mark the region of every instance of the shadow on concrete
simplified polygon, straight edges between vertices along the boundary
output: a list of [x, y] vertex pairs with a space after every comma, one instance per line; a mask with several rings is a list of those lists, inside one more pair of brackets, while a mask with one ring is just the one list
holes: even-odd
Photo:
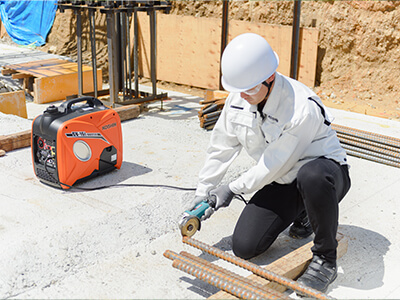
[[[250, 260], [249, 261], [258, 265], [263, 266], [267, 265], [306, 244], [313, 240], [313, 235], [309, 238], [300, 240], [291, 238], [288, 234], [288, 229], [287, 229], [281, 233], [271, 247], [264, 253]], [[220, 291], [220, 290], [196, 278], [192, 279], [185, 277], [181, 277], [181, 280], [188, 282], [192, 285], [189, 289], [203, 297], [208, 297]], [[232, 254], [232, 236], [227, 236], [212, 246]], [[219, 260], [218, 258], [209, 254], [203, 252], [199, 257], [211, 262]]]
[[[93, 178], [83, 182], [81, 184], [75, 185], [79, 188], [91, 188], [89, 189], [100, 187], [117, 185], [122, 182], [133, 177], [141, 176], [147, 173], [152, 172], [152, 169], [134, 163], [123, 161], [120, 169], [117, 169], [110, 172]], [[70, 191], [79, 192], [83, 191], [78, 189], [73, 189]]]
[[[388, 251], [391, 244], [387, 238], [376, 232], [352, 225], [341, 225], [338, 231], [348, 239], [348, 249], [344, 256], [338, 260], [338, 278], [330, 285], [328, 292], [338, 287], [343, 286], [363, 290], [371, 290], [382, 286], [385, 271], [384, 264], [384, 256]], [[262, 254], [249, 261], [261, 266], [265, 266], [282, 257], [313, 240], [313, 235], [306, 239], [298, 240], [288, 237], [288, 229], [283, 232], [269, 249]], [[181, 279], [193, 285], [189, 289], [197, 293], [203, 297], [208, 297], [220, 290], [210, 285], [205, 285], [205, 283], [198, 279], [191, 279], [183, 276]], [[232, 248], [231, 243], [232, 236], [228, 236], [223, 238], [213, 246], [224, 251], [231, 252]], [[199, 257], [203, 258], [210, 262], [218, 260], [217, 258], [206, 253], [202, 253]]]
[[367, 229], [352, 225], [341, 225], [338, 230], [348, 238], [348, 248], [347, 252], [338, 262], [339, 272], [337, 280], [332, 285], [332, 289], [339, 286], [343, 286], [361, 290], [371, 290], [383, 286], [383, 279], [385, 272], [384, 258], [389, 249], [391, 242], [384, 236], [376, 232]]
[[183, 120], [198, 116], [198, 112], [200, 108], [199, 101], [204, 98], [193, 96], [182, 97], [180, 96], [174, 96], [167, 100], [163, 100], [162, 110], [161, 105], [159, 101], [153, 103], [148, 107], [148, 111], [143, 113], [143, 115], [146, 115], [163, 118], [164, 119]]

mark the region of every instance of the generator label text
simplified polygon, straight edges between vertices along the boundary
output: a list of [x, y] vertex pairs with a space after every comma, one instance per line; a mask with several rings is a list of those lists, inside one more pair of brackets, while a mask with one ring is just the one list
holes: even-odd
[[102, 130], [106, 130], [117, 126], [118, 125], [114, 122], [115, 123], [108, 124], [103, 126], [102, 129]]
[[76, 138], [95, 139], [100, 139], [108, 143], [109, 143], [104, 137], [101, 133], [95, 132], [97, 133], [88, 133], [84, 131], [74, 131], [70, 133], [66, 133], [66, 136], [69, 138]]

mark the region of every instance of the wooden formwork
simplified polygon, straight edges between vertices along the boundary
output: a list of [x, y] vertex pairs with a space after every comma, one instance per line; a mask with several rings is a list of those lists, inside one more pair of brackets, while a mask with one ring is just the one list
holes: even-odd
[[[157, 79], [214, 90], [219, 89], [220, 60], [221, 52], [221, 30], [222, 26], [220, 18], [201, 18], [190, 16], [157, 14]], [[238, 35], [247, 32], [253, 32], [265, 37], [280, 59], [278, 71], [286, 76], [290, 75], [292, 40], [292, 27], [234, 20], [229, 20], [229, 27], [228, 42]], [[312, 88], [315, 84], [319, 31], [315, 28], [300, 28], [298, 80]], [[145, 12], [138, 12], [139, 30], [139, 74], [150, 78], [150, 28], [149, 19]], [[134, 37], [133, 25], [131, 32], [132, 41]]]
[[[2, 74], [12, 74], [12, 79], [23, 79], [24, 83], [24, 89], [34, 97], [34, 102], [39, 104], [63, 100], [68, 96], [78, 94], [78, 64], [70, 61], [59, 59], [48, 59], [18, 64], [3, 66]], [[88, 93], [94, 91], [93, 83], [92, 68], [86, 65], [82, 65], [82, 77], [83, 93]], [[102, 87], [102, 69], [97, 69], [97, 86]]]
[[24, 91], [16, 91], [14, 92], [0, 93], [0, 112], [2, 112], [6, 114], [11, 114], [19, 116], [25, 118], [27, 118], [26, 100]]

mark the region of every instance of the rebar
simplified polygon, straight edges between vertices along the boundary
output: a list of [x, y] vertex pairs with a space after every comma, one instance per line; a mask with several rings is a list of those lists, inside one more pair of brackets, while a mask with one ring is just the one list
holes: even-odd
[[337, 135], [340, 141], [341, 142], [350, 144], [363, 147], [367, 147], [368, 145], [368, 148], [377, 152], [386, 152], [386, 154], [396, 157], [400, 157], [400, 149], [396, 147], [380, 144], [382, 143], [367, 140], [353, 136], [348, 135], [337, 132]]
[[332, 128], [336, 131], [341, 133], [350, 135], [372, 141], [379, 142], [379, 143], [400, 148], [400, 139], [380, 134], [370, 132], [353, 128], [348, 127], [343, 125], [331, 124]]
[[211, 269], [218, 271], [222, 273], [233, 281], [236, 282], [240, 281], [250, 286], [254, 286], [258, 290], [262, 291], [270, 295], [279, 299], [291, 299], [283, 294], [273, 289], [258, 283], [248, 278], [239, 275], [233, 272], [218, 266], [206, 260], [184, 251], [179, 254], [193, 261], [203, 265]]
[[255, 264], [247, 261], [238, 257], [234, 256], [219, 249], [189, 237], [183, 237], [183, 242], [201, 250], [205, 252], [227, 261], [252, 272], [264, 278], [278, 283], [297, 292], [297, 293], [302, 295], [319, 299], [334, 299], [327, 295], [290, 279], [284, 277], [262, 268]]
[[200, 269], [193, 265], [178, 259], [174, 259], [172, 266], [193, 276], [214, 286], [235, 296], [241, 299], [267, 299], [269, 298], [265, 295], [260, 296], [260, 294], [239, 286], [221, 277], [215, 275], [205, 270]]
[[350, 149], [351, 147], [347, 145], [342, 145], [343, 147], [346, 151], [348, 155], [351, 155], [357, 157], [384, 164], [395, 167], [400, 168], [400, 163], [395, 162], [377, 157], [377, 156], [372, 155], [369, 153], [364, 153], [353, 147]]
[[213, 275], [221, 277], [226, 280], [239, 287], [247, 289], [255, 293], [262, 293], [259, 295], [270, 299], [289, 299], [288, 297], [281, 293], [269, 288], [265, 287], [260, 284], [249, 279], [234, 273], [230, 271], [211, 263], [206, 260], [193, 255], [189, 253], [183, 251], [179, 254], [172, 252], [174, 251], [167, 250], [164, 254], [164, 256], [172, 260], [177, 259], [181, 260], [186, 263], [194, 266], [208, 272], [212, 273]]
[[379, 148], [362, 143], [356, 142], [346, 139], [341, 138], [340, 140], [342, 144], [342, 147], [345, 148], [374, 156], [381, 158], [385, 160], [393, 161], [395, 162], [400, 163], [400, 152], [395, 152], [380, 148]]

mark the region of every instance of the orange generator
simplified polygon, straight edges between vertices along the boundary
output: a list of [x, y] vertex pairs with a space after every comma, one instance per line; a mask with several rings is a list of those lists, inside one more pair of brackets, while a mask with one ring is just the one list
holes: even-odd
[[83, 97], [65, 101], [57, 107], [52, 105], [47, 108], [42, 115], [36, 117], [32, 125], [31, 144], [34, 172], [41, 182], [58, 188], [67, 189], [79, 182], [121, 167], [122, 161], [122, 149], [123, 145], [122, 138], [121, 122], [119, 116], [115, 111], [104, 106], [101, 101], [93, 97]]

